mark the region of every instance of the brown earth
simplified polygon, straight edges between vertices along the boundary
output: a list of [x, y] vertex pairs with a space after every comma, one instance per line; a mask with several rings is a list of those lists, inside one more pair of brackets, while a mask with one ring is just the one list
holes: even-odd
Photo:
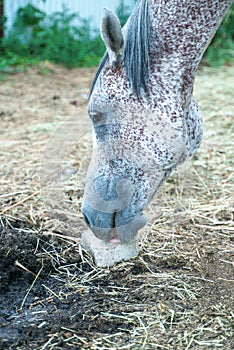
[[202, 109], [205, 123], [204, 141], [197, 155], [175, 172], [147, 210], [148, 224], [141, 232], [140, 240], [141, 252], [139, 257], [131, 261], [119, 264], [109, 269], [96, 268], [89, 254], [80, 248], [78, 239], [84, 227], [80, 212], [85, 176], [92, 146], [92, 138], [85, 111], [87, 93], [94, 71], [85, 69], [69, 70], [46, 63], [25, 72], [9, 76], [0, 83], [0, 212], [0, 349], [171, 349], [234, 349], [234, 264], [233, 185], [233, 81], [234, 71], [233, 67], [200, 70], [196, 81], [195, 94]]

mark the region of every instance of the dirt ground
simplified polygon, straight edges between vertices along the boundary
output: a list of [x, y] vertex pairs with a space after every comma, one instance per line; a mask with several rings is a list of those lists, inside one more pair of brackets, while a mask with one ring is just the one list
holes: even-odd
[[234, 137], [233, 110], [234, 92], [233, 87], [234, 67], [225, 67], [218, 70], [205, 68], [199, 71], [196, 82], [195, 94], [203, 113], [205, 127], [203, 144], [194, 159], [181, 166], [168, 180], [166, 184], [147, 210], [148, 223], [139, 236], [141, 252], [138, 258], [107, 269], [97, 268], [88, 253], [80, 248], [79, 238], [84, 227], [80, 212], [85, 176], [92, 147], [92, 137], [85, 111], [87, 92], [95, 70], [82, 69], [70, 70], [44, 63], [25, 72], [12, 75], [0, 82], [0, 286], [0, 349], [149, 349], [179, 350], [198, 349], [234, 349], [234, 228], [233, 143]]

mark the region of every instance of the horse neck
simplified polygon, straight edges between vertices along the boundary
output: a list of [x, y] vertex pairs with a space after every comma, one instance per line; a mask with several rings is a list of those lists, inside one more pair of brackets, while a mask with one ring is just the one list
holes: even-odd
[[186, 105], [192, 94], [195, 75], [198, 66], [203, 54], [232, 1], [227, 0], [150, 0], [150, 9], [152, 25], [151, 44], [150, 48], [151, 56], [151, 71], [153, 77], [160, 80], [164, 85], [168, 85], [180, 99], [182, 107]]

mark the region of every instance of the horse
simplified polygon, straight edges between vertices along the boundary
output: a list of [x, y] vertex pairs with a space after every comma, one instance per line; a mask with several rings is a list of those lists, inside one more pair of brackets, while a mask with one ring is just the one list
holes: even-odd
[[203, 131], [201, 115], [193, 94], [194, 81], [196, 72], [205, 50], [213, 37], [232, 1], [225, 0], [139, 0], [125, 25], [122, 29], [119, 20], [111, 10], [105, 7], [101, 25], [101, 35], [107, 50], [98, 68], [90, 89], [88, 112], [94, 130], [94, 145], [91, 159], [87, 174], [83, 201], [81, 210], [85, 221], [96, 237], [106, 242], [127, 243], [135, 239], [139, 230], [146, 224], [144, 210], [170, 174], [178, 165], [194, 155], [201, 143]]

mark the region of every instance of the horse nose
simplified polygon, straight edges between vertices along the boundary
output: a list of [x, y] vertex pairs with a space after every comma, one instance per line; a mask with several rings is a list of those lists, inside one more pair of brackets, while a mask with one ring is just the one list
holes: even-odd
[[96, 236], [96, 237], [105, 241], [109, 241], [112, 238], [115, 219], [115, 213], [106, 213], [98, 210], [90, 206], [88, 203], [84, 202], [81, 209], [83, 216], [84, 220], [88, 226], [93, 232]]
[[137, 234], [138, 230], [143, 227], [146, 223], [145, 217], [141, 213], [130, 215], [128, 207], [118, 212], [114, 212], [110, 213], [99, 211], [88, 204], [84, 202], [81, 210], [85, 221], [96, 237], [107, 242], [111, 240], [116, 234], [122, 243], [126, 243], [134, 239]]
[[88, 226], [90, 227], [91, 225], [90, 221], [88, 216], [86, 215], [84, 210], [82, 210], [83, 217], [85, 222], [87, 225]]

